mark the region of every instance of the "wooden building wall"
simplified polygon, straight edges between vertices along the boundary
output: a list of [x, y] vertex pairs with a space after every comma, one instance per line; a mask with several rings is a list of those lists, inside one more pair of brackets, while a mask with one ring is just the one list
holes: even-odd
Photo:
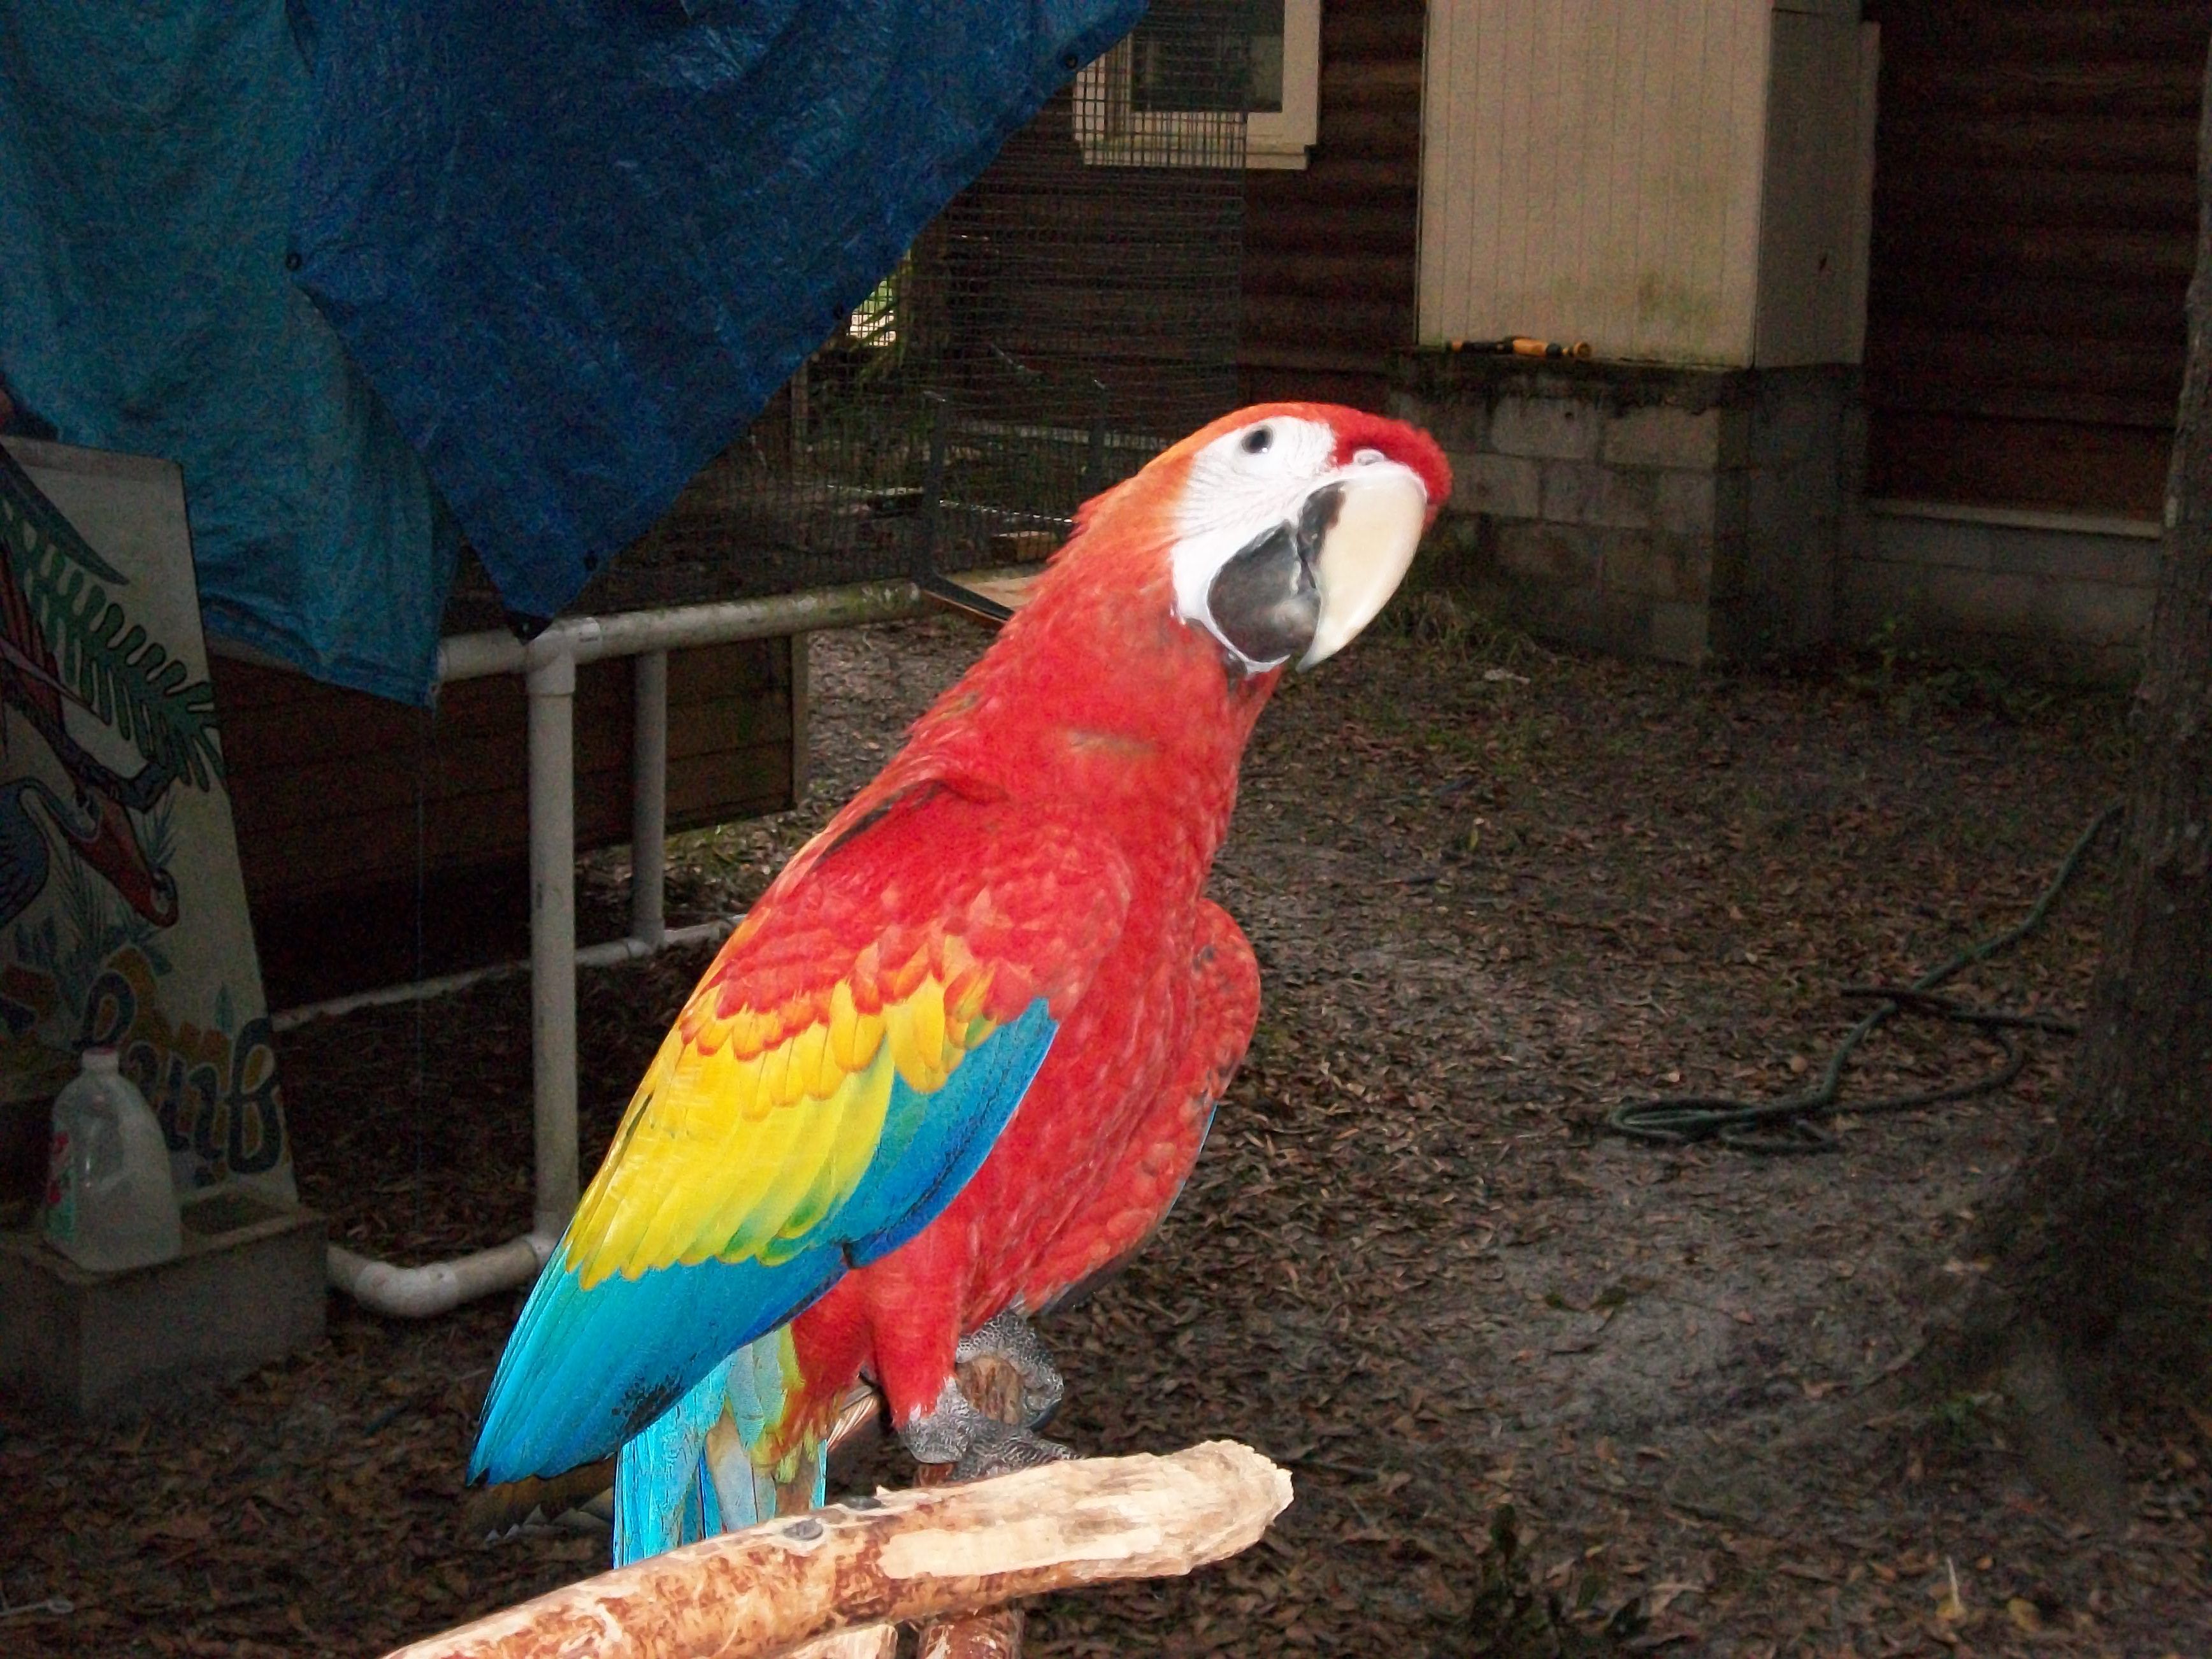
[[1380, 409], [1388, 388], [1390, 355], [1414, 343], [1425, 0], [1323, 0], [1317, 141], [1305, 169], [1247, 173], [1241, 379], [1247, 400], [1315, 397]]
[[[228, 659], [212, 663], [240, 856], [270, 1006], [276, 1008], [521, 956], [528, 950], [526, 693], [519, 675], [463, 681], [446, 688], [435, 711], [421, 710]], [[669, 673], [669, 830], [690, 829], [787, 807], [794, 799], [794, 716], [800, 706], [792, 641], [777, 639], [672, 653]], [[577, 843], [586, 850], [627, 842], [631, 819], [632, 664], [614, 659], [580, 666], [574, 710]]]
[[1866, 373], [1871, 495], [2153, 515], [2160, 510], [2185, 347], [2183, 305], [2194, 258], [2196, 125], [2212, 9], [2204, 0], [1869, 0], [1866, 14], [1882, 26], [1882, 50]]
[[[1203, 165], [1140, 167], [1086, 164], [1074, 96], [1064, 91], [1009, 139], [994, 161], [921, 234], [908, 261], [905, 296], [915, 325], [908, 344], [929, 362], [929, 378], [961, 408], [995, 419], [1082, 429], [1099, 413], [1110, 423], [1178, 436], [1219, 412], [1235, 394], [1238, 251], [1243, 208], [1238, 179], [1218, 162], [1239, 141], [1233, 116], [1186, 118], [1192, 125], [1167, 147]], [[1085, 112], [1103, 124], [1096, 93]], [[1108, 388], [1103, 406], [1093, 386]]]

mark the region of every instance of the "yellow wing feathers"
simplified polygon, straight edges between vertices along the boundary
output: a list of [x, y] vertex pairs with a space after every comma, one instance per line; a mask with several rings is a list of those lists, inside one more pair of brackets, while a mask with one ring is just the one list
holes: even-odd
[[710, 969], [641, 1081], [609, 1156], [584, 1195], [569, 1233], [566, 1258], [586, 1291], [606, 1279], [717, 1258], [775, 1263], [799, 1251], [861, 1182], [881, 1142], [896, 1080], [923, 1096], [939, 1090], [967, 1054], [998, 1027], [985, 1012], [993, 975], [955, 938], [939, 936], [887, 969], [873, 944], [826, 990], [787, 996], [764, 1008], [732, 997], [736, 988]]

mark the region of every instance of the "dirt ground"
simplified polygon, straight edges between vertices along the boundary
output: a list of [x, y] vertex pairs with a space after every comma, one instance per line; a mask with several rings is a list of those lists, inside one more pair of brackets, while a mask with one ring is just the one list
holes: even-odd
[[[1241, 1437], [1291, 1468], [1298, 1498], [1260, 1548], [1188, 1580], [1046, 1600], [1032, 1613], [1032, 1654], [2212, 1655], [2211, 1416], [2140, 1399], [2112, 1426], [2132, 1480], [2133, 1521], [2118, 1538], [2069, 1526], [2026, 1479], [1998, 1401], [1893, 1400], [1929, 1312], [1977, 1270], [1957, 1255], [1971, 1218], [2051, 1109], [2064, 1044], [2044, 1039], [2009, 1091], [1934, 1110], [1842, 1117], [1835, 1154], [1781, 1158], [1630, 1144], [1600, 1129], [1622, 1098], [1680, 1088], [1770, 1097], [1802, 1086], [1858, 1011], [1838, 986], [1908, 978], [2024, 910], [2119, 778], [2119, 705], [1872, 658], [1797, 677], [1718, 676], [1540, 653], [1433, 604], [1284, 692], [1262, 724], [1214, 890], [1253, 938], [1267, 984], [1261, 1027], [1194, 1184], [1146, 1258], [1092, 1302], [1046, 1326], [1071, 1388], [1054, 1433], [1098, 1454]], [[605, 1534], [554, 1526], [486, 1543], [460, 1526], [460, 1478], [477, 1406], [520, 1297], [501, 1297], [425, 1327], [380, 1321], [334, 1298], [324, 1346], [136, 1426], [76, 1431], [0, 1407], [0, 1654], [368, 1655], [597, 1569]], [[524, 987], [510, 981], [423, 1008], [362, 1014], [295, 1032], [283, 1048], [303, 1191], [353, 1247], [418, 1261], [512, 1237], [529, 1221], [528, 1041]], [[817, 640], [812, 795], [797, 812], [687, 842], [671, 902], [692, 915], [737, 907], [894, 745], [902, 726], [983, 646], [981, 631], [949, 619]], [[702, 954], [588, 975], [581, 992], [586, 1155], [593, 1159]], [[2081, 1009], [2095, 957], [2106, 866], [2093, 862], [2040, 934], [1960, 984], [1972, 1000], [2066, 1013]], [[1972, 1074], [1994, 1052], [1975, 1038], [1921, 1026], [1877, 1037], [1849, 1085], [1859, 1097]], [[592, 866], [593, 912], [619, 915], [619, 860]]]

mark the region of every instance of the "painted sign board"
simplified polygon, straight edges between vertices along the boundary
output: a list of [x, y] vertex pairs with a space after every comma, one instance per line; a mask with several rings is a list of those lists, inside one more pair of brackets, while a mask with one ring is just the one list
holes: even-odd
[[180, 473], [173, 463], [27, 440], [0, 440], [0, 1103], [48, 1101], [74, 1072], [82, 1047], [110, 1045], [161, 1122], [180, 1194], [232, 1184], [287, 1206], [295, 1200], [273, 1042], [240, 872], [201, 625]]

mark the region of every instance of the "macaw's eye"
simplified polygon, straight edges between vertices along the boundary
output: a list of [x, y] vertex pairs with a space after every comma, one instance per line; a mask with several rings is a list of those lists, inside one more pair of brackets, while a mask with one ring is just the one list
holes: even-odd
[[1271, 447], [1274, 434], [1270, 427], [1263, 425], [1254, 428], [1243, 437], [1241, 447], [1245, 453], [1254, 454], [1262, 453]]

